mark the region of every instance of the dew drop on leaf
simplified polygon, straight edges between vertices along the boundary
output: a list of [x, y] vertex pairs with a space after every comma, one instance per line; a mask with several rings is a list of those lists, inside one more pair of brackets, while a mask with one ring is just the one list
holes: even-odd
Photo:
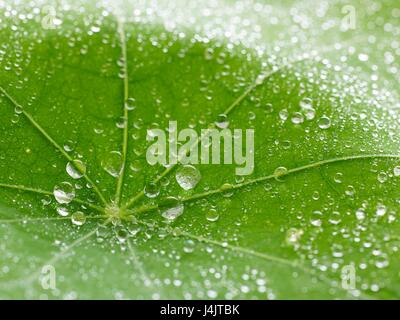
[[302, 236], [304, 232], [302, 229], [292, 228], [291, 228], [287, 230], [285, 240], [288, 245], [294, 245], [298, 243]]
[[83, 212], [79, 211], [77, 211], [73, 213], [71, 217], [71, 220], [73, 224], [79, 226], [83, 225], [86, 221], [86, 216]]
[[300, 112], [297, 112], [293, 113], [293, 114], [291, 118], [292, 123], [295, 124], [300, 124], [304, 122], [304, 118], [303, 114], [300, 113]]
[[382, 171], [378, 174], [377, 179], [380, 183], [383, 183], [387, 181], [387, 177], [388, 178], [386, 173]]
[[67, 163], [66, 170], [69, 176], [74, 179], [78, 179], [82, 177], [86, 172], [86, 166], [81, 160], [77, 160], [77, 159]]
[[215, 123], [218, 128], [223, 129], [227, 128], [229, 126], [229, 122], [228, 118], [226, 114], [219, 114]]
[[274, 174], [276, 180], [277, 179], [287, 174], [288, 172], [287, 168], [282, 166], [278, 167], [274, 170]]
[[182, 202], [177, 198], [173, 197], [169, 197], [164, 199], [163, 200], [159, 206], [160, 212], [162, 216], [166, 219], [170, 221], [173, 221], [182, 214], [184, 210], [184, 206]]
[[191, 165], [184, 165], [178, 169], [175, 176], [176, 180], [180, 187], [186, 190], [194, 189], [199, 182], [201, 178], [201, 175], [199, 170], [195, 167]]
[[73, 186], [68, 182], [62, 182], [54, 187], [53, 194], [57, 202], [61, 204], [67, 204], [71, 202], [74, 199], [75, 195], [75, 190]]
[[149, 198], [154, 198], [158, 196], [160, 192], [160, 186], [158, 182], [149, 182], [145, 185], [144, 190], [144, 194]]
[[67, 208], [62, 206], [58, 206], [56, 210], [57, 210], [57, 213], [61, 216], [66, 217], [64, 216], [68, 216], [69, 212]]
[[217, 210], [212, 208], [213, 209], [208, 210], [206, 213], [206, 219], [211, 222], [214, 222], [218, 220], [219, 218], [219, 214]]
[[319, 128], [323, 129], [327, 129], [331, 126], [331, 122], [330, 118], [327, 117], [327, 116], [323, 116], [318, 120], [318, 124]]
[[122, 156], [120, 152], [118, 151], [111, 151], [108, 155], [101, 163], [102, 168], [108, 173], [112, 176], [116, 178], [119, 177], [120, 174], [122, 170]]
[[185, 241], [183, 249], [185, 253], [191, 253], [193, 252], [195, 247], [195, 242], [191, 239], [189, 239]]
[[130, 111], [134, 110], [136, 107], [136, 100], [133, 98], [128, 98], [125, 103], [125, 108]]

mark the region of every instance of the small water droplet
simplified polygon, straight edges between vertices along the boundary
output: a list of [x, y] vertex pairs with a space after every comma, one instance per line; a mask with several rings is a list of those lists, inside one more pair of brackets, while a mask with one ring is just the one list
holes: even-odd
[[383, 183], [387, 181], [387, 177], [388, 178], [386, 173], [382, 171], [378, 174], [377, 178], [380, 183]]
[[61, 216], [66, 217], [64, 216], [68, 216], [69, 212], [67, 208], [65, 207], [59, 206], [58, 208], [57, 206], [57, 210], [56, 208], [58, 214]]
[[148, 182], [145, 186], [144, 190], [144, 194], [149, 198], [154, 198], [158, 196], [160, 192], [160, 187], [159, 183], [155, 182]]
[[331, 124], [331, 120], [327, 116], [323, 116], [318, 120], [318, 124], [319, 128], [323, 129], [327, 129], [330, 128]]
[[71, 220], [73, 224], [79, 226], [83, 225], [86, 221], [86, 216], [83, 212], [79, 211], [77, 211], [73, 213], [71, 217]]
[[219, 214], [217, 210], [215, 209], [211, 209], [207, 211], [206, 215], [206, 219], [211, 222], [215, 222], [216, 221], [219, 219]]
[[382, 204], [379, 204], [377, 207], [376, 212], [377, 216], [384, 216], [386, 214], [387, 210], [386, 206]]
[[279, 116], [282, 121], [286, 121], [288, 119], [289, 113], [287, 109], [282, 109], [281, 111], [280, 109]]
[[184, 165], [178, 169], [175, 176], [177, 181], [181, 188], [185, 190], [189, 190], [195, 188], [196, 186], [199, 182], [201, 178], [201, 175], [199, 170], [195, 167], [191, 165]]
[[122, 156], [120, 152], [116, 151], [111, 151], [108, 155], [108, 157], [101, 162], [101, 165], [104, 170], [112, 176], [116, 178], [119, 177], [120, 174], [122, 170]]
[[163, 217], [170, 221], [174, 221], [177, 218], [182, 214], [184, 210], [184, 206], [182, 202], [178, 199], [174, 197], [170, 197], [163, 199], [163, 200], [159, 205], [160, 212]]
[[229, 121], [227, 115], [223, 114], [221, 114], [217, 117], [217, 121], [215, 123], [218, 128], [223, 129], [227, 128], [229, 125]]
[[195, 247], [195, 242], [191, 239], [189, 239], [185, 241], [184, 246], [183, 248], [184, 252], [188, 253], [192, 253], [193, 252]]
[[360, 208], [358, 210], [357, 208], [355, 215], [356, 213], [356, 217], [358, 220], [362, 220], [365, 219], [365, 213], [364, 209]]
[[303, 114], [300, 113], [300, 112], [297, 112], [293, 113], [293, 114], [291, 118], [292, 123], [295, 124], [300, 124], [304, 122], [304, 118]]
[[128, 98], [125, 103], [125, 108], [130, 111], [134, 110], [136, 107], [136, 100], [133, 98]]
[[395, 168], [394, 166], [393, 173], [394, 171], [394, 176], [398, 177], [399, 175], [400, 177], [400, 166], [396, 166]]
[[292, 228], [291, 228], [287, 230], [285, 239], [287, 244], [292, 245], [294, 245], [298, 243], [300, 239], [304, 232], [302, 229]]
[[67, 204], [71, 202], [74, 199], [75, 195], [75, 190], [73, 186], [68, 182], [62, 182], [54, 187], [53, 192], [53, 194], [57, 202], [61, 204]]
[[342, 183], [342, 179], [343, 175], [341, 172], [337, 172], [334, 176], [334, 181], [339, 184]]
[[280, 178], [288, 173], [288, 171], [286, 167], [280, 166], [281, 167], [277, 167], [274, 171], [274, 176], [276, 180], [280, 181], [280, 179], [278, 178]]

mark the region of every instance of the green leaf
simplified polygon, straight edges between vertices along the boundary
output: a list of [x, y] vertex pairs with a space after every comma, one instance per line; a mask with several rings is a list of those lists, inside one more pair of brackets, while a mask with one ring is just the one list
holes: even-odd
[[[399, 257], [400, 144], [399, 137], [399, 8], [396, 1], [352, 1], [350, 5], [355, 11], [355, 29], [344, 28], [349, 2], [333, 1], [311, 5], [309, 1], [268, 4], [252, 2], [213, 1], [189, 2], [176, 0], [109, 5], [91, 1], [50, 1], [45, 5], [31, 1], [0, 4], [0, 240], [0, 298], [161, 298], [282, 299], [305, 298], [400, 298]], [[196, 184], [181, 165], [151, 166], [146, 160], [148, 128], [168, 129], [169, 121], [177, 121], [178, 129], [193, 128], [197, 131], [213, 126], [221, 114], [227, 115], [228, 129], [255, 129], [254, 173], [245, 177], [235, 175], [236, 164], [201, 164], [194, 166], [201, 177], [195, 188], [181, 188], [183, 177]], [[164, 216], [184, 212], [171, 222]], [[355, 283], [345, 277], [354, 274]]]

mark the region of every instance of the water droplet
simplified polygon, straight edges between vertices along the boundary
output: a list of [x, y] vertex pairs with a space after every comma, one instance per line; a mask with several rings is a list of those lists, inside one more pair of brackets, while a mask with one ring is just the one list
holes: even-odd
[[319, 128], [324, 129], [328, 129], [331, 125], [331, 121], [327, 116], [323, 116], [318, 120], [318, 124]]
[[358, 210], [357, 208], [355, 215], [356, 213], [356, 217], [358, 220], [362, 220], [365, 219], [365, 213], [364, 209], [360, 208]]
[[394, 174], [395, 177], [400, 176], [400, 166], [396, 166], [393, 170]]
[[182, 202], [178, 199], [174, 197], [170, 197], [163, 199], [163, 200], [159, 205], [160, 212], [163, 217], [170, 221], [174, 221], [177, 218], [182, 214], [184, 210], [184, 206]]
[[83, 212], [79, 211], [72, 213], [71, 219], [72, 223], [78, 226], [79, 226], [83, 225], [86, 221], [86, 216]]
[[377, 216], [384, 216], [386, 214], [387, 210], [386, 206], [382, 204], [379, 204], [377, 207], [376, 212]]
[[316, 227], [320, 227], [322, 224], [322, 220], [320, 219], [311, 219], [311, 224]]
[[314, 200], [318, 200], [320, 197], [320, 195], [318, 191], [314, 191], [312, 197]]
[[72, 162], [68, 162], [66, 168], [68, 175], [74, 179], [78, 179], [82, 177], [86, 172], [86, 165], [80, 160], [73, 160]]
[[217, 117], [217, 121], [215, 123], [218, 128], [223, 129], [227, 128], [229, 125], [229, 121], [227, 115], [223, 114], [221, 114]]
[[279, 178], [287, 174], [288, 172], [287, 168], [282, 166], [281, 167], [277, 167], [274, 171], [275, 180], [276, 178], [279, 182]]
[[313, 108], [312, 101], [310, 98], [303, 98], [300, 102], [300, 107], [307, 120], [311, 120], [314, 119], [315, 115], [315, 109]]
[[101, 162], [101, 165], [104, 170], [112, 176], [116, 178], [119, 177], [120, 174], [122, 170], [122, 156], [120, 152], [117, 151], [113, 151], [108, 154], [108, 157]]
[[177, 170], [176, 175], [176, 180], [182, 189], [186, 190], [194, 189], [199, 182], [201, 178], [201, 176], [200, 172], [196, 167], [189, 165], [184, 165]]
[[280, 109], [279, 116], [282, 121], [286, 121], [288, 118], [289, 114], [287, 109], [282, 109], [281, 111]]
[[334, 176], [334, 181], [339, 184], [342, 183], [342, 179], [343, 175], [341, 172], [337, 172]]
[[361, 62], [365, 62], [368, 61], [369, 57], [368, 55], [364, 53], [360, 53], [358, 56], [358, 58]]
[[130, 165], [130, 169], [135, 172], [139, 172], [142, 168], [142, 164], [141, 164], [140, 160], [133, 160], [131, 164]]
[[126, 242], [126, 241], [128, 237], [128, 232], [125, 228], [121, 227], [117, 227], [115, 231], [116, 237], [119, 242], [122, 243]]
[[295, 124], [300, 124], [304, 122], [304, 117], [300, 112], [297, 112], [293, 113], [293, 114], [291, 118], [292, 123]]
[[188, 253], [192, 253], [193, 252], [195, 247], [195, 242], [191, 239], [189, 239], [185, 241], [184, 246], [183, 248], [184, 252]]
[[383, 183], [387, 181], [387, 174], [385, 172], [381, 171], [378, 175], [377, 178], [380, 183]]
[[292, 245], [294, 245], [298, 243], [300, 239], [303, 234], [304, 233], [302, 229], [292, 228], [291, 228], [287, 230], [285, 239], [287, 244]]
[[14, 112], [17, 114], [21, 114], [23, 111], [23, 107], [19, 105], [15, 106]]
[[264, 105], [264, 111], [269, 114], [273, 112], [274, 109], [272, 104], [270, 103], [268, 103]]
[[223, 197], [229, 198], [230, 197], [233, 195], [233, 185], [229, 183], [224, 183], [220, 188], [220, 189], [223, 193], [222, 192]]
[[144, 194], [149, 198], [154, 198], [158, 196], [160, 192], [160, 188], [159, 183], [155, 182], [148, 182], [145, 186], [144, 190]]
[[57, 210], [56, 208], [58, 214], [61, 216], [66, 217], [64, 216], [68, 216], [69, 212], [67, 208], [65, 207], [59, 206], [58, 208], [57, 206]]
[[73, 186], [68, 182], [62, 182], [54, 187], [53, 192], [53, 194], [57, 202], [61, 204], [67, 204], [71, 202], [75, 196], [75, 190]]
[[207, 211], [206, 215], [206, 219], [211, 222], [215, 222], [216, 221], [219, 219], [219, 214], [216, 209], [211, 209]]
[[128, 98], [125, 103], [125, 108], [130, 111], [134, 110], [136, 107], [136, 100], [133, 98]]

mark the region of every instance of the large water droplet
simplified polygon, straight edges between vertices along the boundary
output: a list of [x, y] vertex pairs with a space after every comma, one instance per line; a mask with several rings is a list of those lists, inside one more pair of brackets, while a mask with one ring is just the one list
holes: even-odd
[[86, 165], [80, 160], [74, 160], [67, 163], [66, 170], [69, 176], [73, 178], [74, 179], [78, 179], [82, 177], [86, 172]]
[[180, 186], [182, 188], [185, 190], [189, 190], [195, 188], [201, 178], [201, 175], [198, 169], [193, 166], [189, 165], [184, 165], [177, 170], [176, 175], [176, 180]]
[[68, 182], [62, 182], [54, 187], [53, 194], [57, 202], [61, 204], [67, 204], [71, 202], [75, 196], [75, 190], [73, 186]]

